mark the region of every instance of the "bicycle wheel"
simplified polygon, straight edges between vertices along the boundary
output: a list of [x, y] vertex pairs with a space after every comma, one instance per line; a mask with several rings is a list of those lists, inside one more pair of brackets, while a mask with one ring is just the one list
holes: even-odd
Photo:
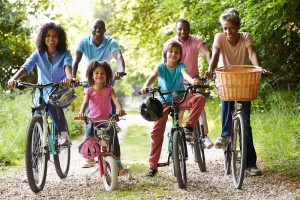
[[245, 170], [246, 164], [246, 139], [244, 127], [243, 114], [239, 113], [234, 120], [233, 134], [232, 147], [232, 164], [233, 182], [235, 187], [239, 189], [241, 189], [244, 177]]
[[229, 141], [226, 145], [224, 149], [224, 170], [226, 175], [229, 175], [231, 172], [231, 159], [232, 155], [231, 146], [231, 141]]
[[103, 165], [104, 173], [102, 176], [103, 183], [106, 190], [107, 191], [111, 191], [115, 190], [118, 186], [118, 172], [116, 163], [113, 157], [111, 156], [105, 156], [103, 159]]
[[[70, 163], [70, 146], [62, 146], [58, 145], [58, 139], [56, 136], [55, 142], [56, 154], [53, 156], [54, 160], [55, 167], [57, 175], [61, 178], [65, 178], [68, 175]], [[53, 128], [52, 131], [53, 133]]]
[[175, 173], [177, 180], [179, 188], [186, 188], [187, 179], [186, 172], [186, 155], [184, 143], [181, 132], [177, 131], [176, 130], [173, 134], [172, 149], [173, 149], [172, 154], [173, 152], [173, 158]]
[[204, 140], [203, 142], [204, 135], [201, 129], [199, 122], [198, 121], [193, 132], [193, 135], [195, 139], [194, 142], [191, 143], [194, 148], [194, 151], [195, 159], [198, 164], [198, 166], [201, 172], [205, 172], [206, 170], [205, 156], [204, 151]]
[[29, 185], [32, 191], [36, 193], [43, 190], [45, 183], [47, 171], [47, 146], [45, 138], [45, 132], [43, 132], [43, 120], [41, 116], [33, 116], [31, 120], [28, 125], [26, 133], [25, 152], [25, 164], [27, 177]]

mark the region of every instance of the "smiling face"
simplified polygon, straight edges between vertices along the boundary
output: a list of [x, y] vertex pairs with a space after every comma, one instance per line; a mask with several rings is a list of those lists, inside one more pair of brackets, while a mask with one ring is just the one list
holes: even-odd
[[222, 22], [223, 31], [225, 34], [227, 39], [231, 44], [235, 45], [238, 41], [239, 37], [239, 33], [238, 32], [240, 28], [240, 25], [238, 25], [229, 20]]
[[166, 56], [167, 60], [167, 65], [169, 66], [173, 66], [175, 64], [176, 67], [177, 65], [177, 64], [180, 59], [181, 55], [181, 51], [180, 47], [176, 46], [171, 46], [167, 52]]
[[105, 84], [106, 80], [106, 72], [104, 68], [105, 67], [99, 66], [97, 66], [93, 73], [93, 79], [96, 85], [97, 84]]
[[57, 45], [59, 40], [57, 33], [54, 29], [49, 29], [46, 34], [45, 37], [45, 43], [48, 48], [56, 48]]
[[92, 28], [92, 33], [94, 37], [101, 38], [102, 38], [105, 32], [106, 32], [105, 23], [101, 20], [97, 20], [93, 22], [92, 26], [91, 30]]
[[178, 37], [179, 41], [184, 42], [186, 42], [188, 40], [190, 32], [190, 29], [189, 24], [185, 23], [179, 21], [176, 25], [176, 30], [175, 30]]

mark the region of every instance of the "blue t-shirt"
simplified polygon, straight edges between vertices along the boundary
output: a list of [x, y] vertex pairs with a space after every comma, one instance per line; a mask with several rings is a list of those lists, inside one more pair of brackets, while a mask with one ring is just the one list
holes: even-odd
[[100, 46], [97, 47], [93, 42], [92, 39], [92, 35], [91, 35], [82, 39], [79, 43], [76, 50], [83, 53], [85, 57], [86, 61], [86, 67], [87, 67], [90, 61], [94, 59], [101, 60], [105, 60], [109, 62], [112, 57], [112, 53], [117, 50], [120, 49], [118, 44], [114, 39], [104, 35], [103, 37], [103, 41]]
[[[166, 66], [166, 63], [162, 63], [156, 66], [155, 70], [158, 72], [158, 86], [160, 86], [162, 92], [171, 92], [180, 90], [184, 90], [182, 71], [184, 69], [186, 69], [186, 65], [184, 63], [180, 62], [178, 64], [176, 68], [170, 68]], [[167, 102], [174, 100], [175, 100], [183, 96], [183, 94], [178, 94], [174, 97], [170, 94], [166, 95], [163, 95]], [[159, 94], [158, 98], [160, 102], [164, 103], [164, 102], [161, 96]]]
[[[38, 83], [45, 84], [52, 82], [56, 82], [61, 81], [66, 78], [65, 67], [66, 66], [72, 66], [72, 57], [70, 52], [68, 49], [66, 52], [62, 53], [55, 52], [53, 55], [53, 62], [51, 63], [48, 59], [48, 55], [47, 51], [41, 52], [43, 51], [35, 50], [22, 66], [23, 67], [27, 70], [27, 75], [32, 71], [35, 66], [37, 66], [38, 79]], [[48, 94], [46, 93], [50, 93], [51, 87], [47, 88], [46, 87], [47, 92], [44, 92], [44, 98], [47, 103], [48, 100]]]

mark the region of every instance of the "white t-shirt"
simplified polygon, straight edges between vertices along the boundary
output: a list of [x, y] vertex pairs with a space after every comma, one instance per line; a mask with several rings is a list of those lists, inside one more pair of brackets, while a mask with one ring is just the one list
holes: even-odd
[[227, 39], [224, 33], [217, 33], [214, 38], [213, 47], [216, 47], [220, 49], [220, 55], [217, 67], [232, 65], [247, 65], [252, 63], [250, 63], [249, 54], [247, 48], [249, 45], [253, 45], [252, 35], [251, 37], [250, 33], [244, 32], [240, 32], [240, 37], [238, 43], [234, 46], [231, 45]]

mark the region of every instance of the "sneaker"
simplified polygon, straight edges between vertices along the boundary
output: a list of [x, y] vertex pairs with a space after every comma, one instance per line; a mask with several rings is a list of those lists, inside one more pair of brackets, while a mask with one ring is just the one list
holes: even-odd
[[128, 169], [125, 169], [122, 164], [117, 164], [118, 170], [118, 174], [119, 176], [123, 176], [127, 175], [128, 171]]
[[88, 159], [87, 158], [86, 163], [83, 163], [85, 164], [81, 167], [84, 168], [88, 168], [92, 167], [96, 165], [96, 161], [93, 159]]
[[70, 145], [72, 144], [70, 140], [69, 135], [67, 131], [65, 131], [61, 132], [61, 135], [59, 136], [59, 140], [58, 141], [60, 146], [65, 146]]
[[183, 130], [184, 131], [186, 140], [189, 141], [193, 140], [194, 138], [192, 134], [192, 133], [188, 128], [184, 127]]
[[246, 168], [246, 172], [250, 174], [248, 175], [254, 176], [258, 176], [262, 174], [261, 170], [259, 169], [255, 166], [256, 167], [252, 167]]
[[158, 171], [156, 170], [154, 170], [150, 168], [147, 172], [146, 175], [147, 178], [150, 178], [156, 176], [156, 175]]
[[115, 126], [117, 132], [120, 132], [121, 130], [121, 129], [117, 123], [118, 122], [114, 122], [114, 126]]
[[230, 138], [230, 136], [226, 136], [224, 137], [220, 137], [214, 142], [215, 148], [224, 148], [225, 146], [228, 142]]
[[214, 144], [207, 135], [206, 137], [205, 135], [204, 142], [204, 147], [208, 149], [212, 148], [214, 145]]

